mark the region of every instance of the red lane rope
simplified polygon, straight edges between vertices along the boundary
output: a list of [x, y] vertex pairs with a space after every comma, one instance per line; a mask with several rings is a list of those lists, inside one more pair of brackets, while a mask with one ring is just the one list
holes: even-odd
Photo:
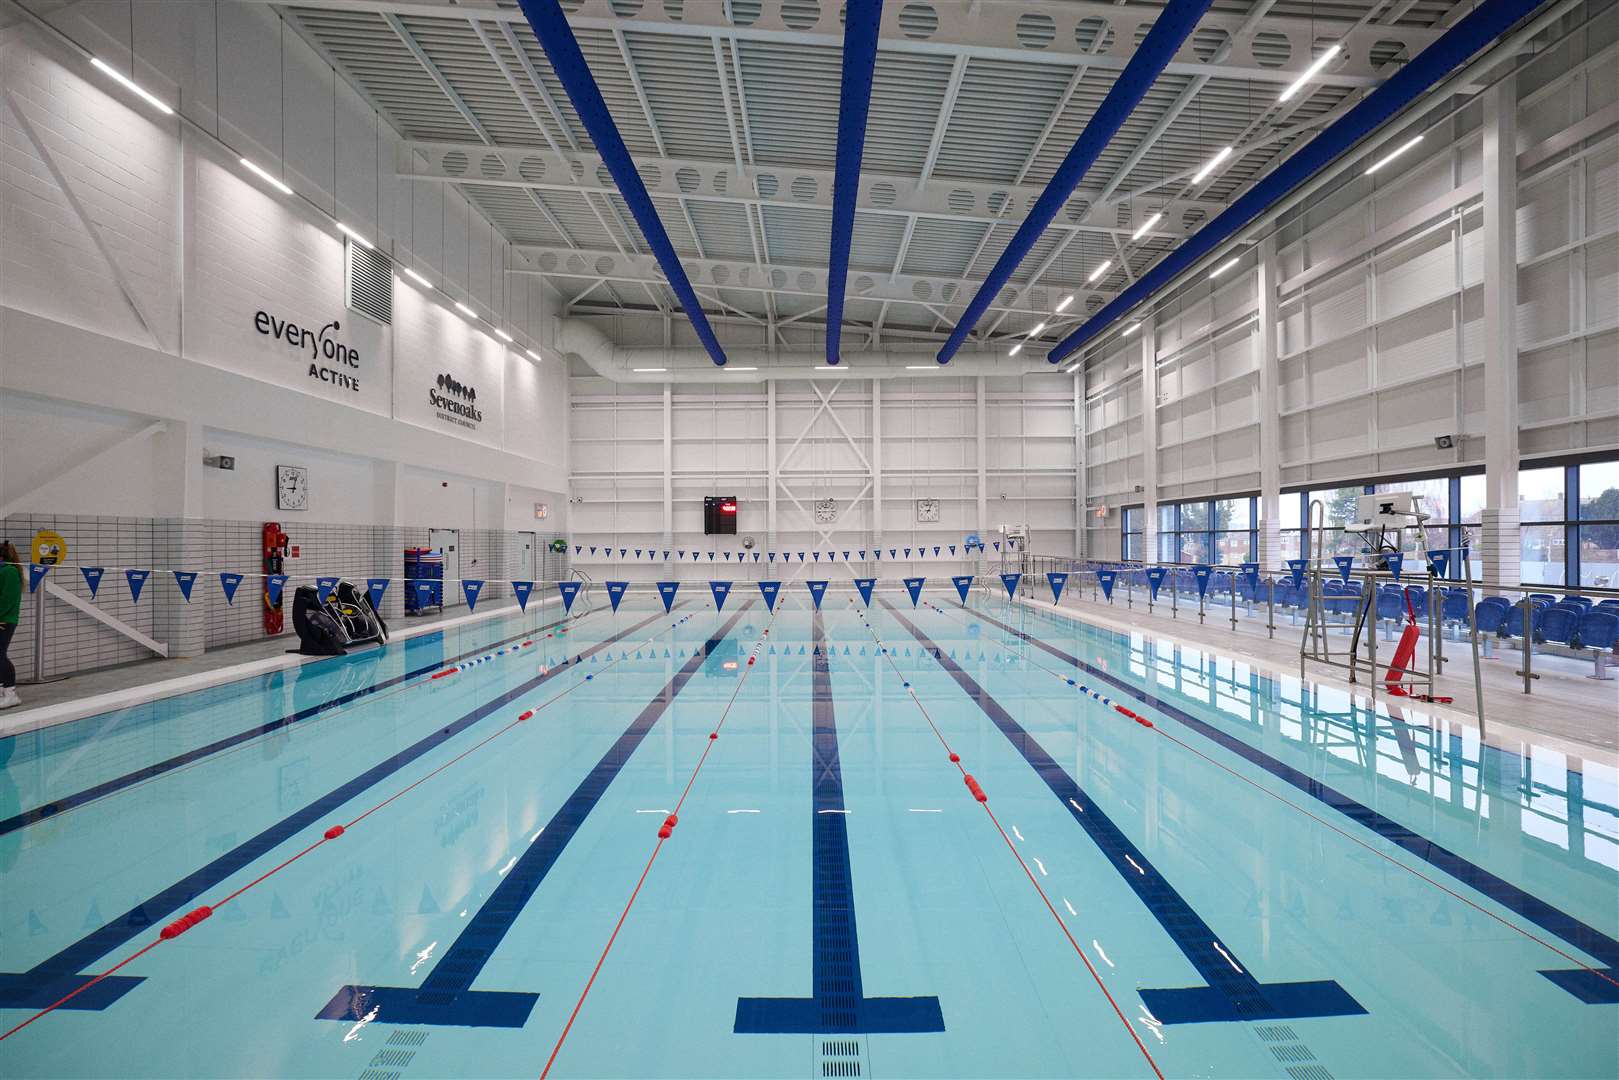
[[[1547, 940], [1527, 930], [1418, 869], [1403, 862], [1384, 850], [1272, 790], [1154, 724], [1151, 720], [1131, 711], [1115, 706], [1117, 710], [1192, 754], [1260, 792], [1366, 850], [1388, 863], [1415, 876], [1487, 917], [1540, 945], [1574, 965], [1618, 987], [1619, 981], [1602, 969], [1580, 959]], [[1066, 682], [1070, 681], [1059, 672], [1042, 664], [1030, 654], [1015, 654], [1003, 643], [997, 642], [997, 647], [1010, 655], [1020, 655], [1022, 659]], [[939, 613], [954, 618], [946, 609], [934, 607]]]
[[546, 1080], [630, 912], [659, 854], [678, 823], [678, 816], [723, 728], [775, 619], [777, 609], [772, 608], [766, 627], [754, 645], [740, 677], [715, 726], [710, 732], [699, 757], [673, 809], [660, 824], [657, 841], [563, 1028], [540, 1074], [541, 1080]]
[[[526, 710], [510, 722], [345, 823], [332, 825], [319, 838], [210, 905], [204, 905], [165, 926], [158, 937], [104, 971], [92, 977], [53, 1003], [29, 1016], [0, 1035], [0, 1043], [11, 1037], [166, 941], [173, 940], [210, 916], [218, 909], [319, 848], [337, 839], [375, 813], [531, 718], [537, 713], [586, 684], [580, 679], [534, 707]], [[625, 660], [623, 656], [605, 663], [597, 673], [602, 673]], [[661, 636], [662, 630], [637, 644], [637, 649]], [[671, 625], [680, 625], [689, 615]]]
[[959, 754], [953, 750], [895, 661], [892, 653], [867, 620], [862, 617], [862, 622], [909, 693], [912, 700], [947, 753], [949, 760], [962, 774], [965, 787], [985, 812], [1073, 949], [1142, 1054], [1157, 1080], [1165, 1079], [1149, 1050], [1119, 1006], [1103, 979], [1071, 932], [1067, 923], [1057, 911], [1048, 896], [997, 818], [980, 783], [966, 769]]

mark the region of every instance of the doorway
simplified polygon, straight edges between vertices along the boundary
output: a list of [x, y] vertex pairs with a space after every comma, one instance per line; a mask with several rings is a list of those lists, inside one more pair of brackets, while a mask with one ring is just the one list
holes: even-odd
[[439, 551], [443, 554], [444, 599], [446, 606], [462, 601], [461, 570], [459, 547], [459, 529], [429, 529], [429, 547]]

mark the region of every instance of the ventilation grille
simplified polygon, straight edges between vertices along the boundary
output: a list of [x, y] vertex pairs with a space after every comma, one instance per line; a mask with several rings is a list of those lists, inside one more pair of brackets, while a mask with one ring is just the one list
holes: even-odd
[[385, 325], [391, 325], [392, 274], [390, 261], [378, 252], [356, 243], [350, 238], [347, 242], [347, 265], [346, 280], [347, 306]]

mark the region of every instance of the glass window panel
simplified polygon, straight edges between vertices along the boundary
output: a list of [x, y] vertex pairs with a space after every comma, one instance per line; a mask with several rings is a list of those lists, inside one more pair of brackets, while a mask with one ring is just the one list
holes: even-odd
[[1216, 533], [1216, 561], [1223, 565], [1236, 565], [1251, 559], [1251, 533], [1245, 530]]
[[1565, 531], [1562, 526], [1533, 525], [1521, 527], [1521, 581], [1525, 583], [1546, 584], [1564, 584]]
[[1140, 532], [1142, 524], [1142, 508], [1126, 508], [1123, 513], [1123, 528], [1125, 532]]
[[1600, 520], [1619, 521], [1619, 460], [1615, 461], [1583, 464], [1579, 468], [1579, 516], [1581, 520]]
[[1354, 521], [1356, 517], [1357, 500], [1365, 492], [1361, 486], [1347, 486], [1338, 488], [1312, 490], [1309, 494], [1309, 503], [1319, 500], [1324, 504], [1325, 512], [1324, 524], [1328, 526], [1340, 526]]
[[1301, 509], [1300, 497], [1298, 492], [1288, 492], [1280, 495], [1279, 518], [1279, 528], [1284, 529], [1298, 529], [1302, 527], [1302, 523], [1300, 519]]
[[1520, 522], [1552, 522], [1565, 520], [1564, 485], [1564, 469], [1560, 467], [1519, 470], [1519, 506]]
[[1176, 528], [1175, 519], [1175, 504], [1163, 504], [1158, 507], [1158, 530], [1161, 534], [1174, 532]]
[[1483, 474], [1472, 474], [1461, 477], [1461, 493], [1460, 524], [1478, 525], [1481, 521], [1485, 502], [1485, 478]]
[[1158, 551], [1157, 562], [1176, 562], [1177, 544], [1177, 535], [1172, 532], [1158, 534]]
[[1124, 545], [1123, 558], [1127, 560], [1137, 560], [1141, 558], [1142, 534], [1138, 533], [1129, 533], [1124, 536]]
[[1180, 503], [1180, 531], [1189, 532], [1208, 528], [1208, 505], [1205, 501]]
[[1179, 561], [1189, 563], [1209, 562], [1208, 534], [1201, 532], [1184, 532], [1179, 535], [1180, 542], [1179, 546], [1180, 556]]
[[1214, 504], [1215, 516], [1213, 527], [1220, 530], [1245, 530], [1253, 527], [1253, 500], [1249, 498], [1219, 500]]
[[1297, 530], [1281, 531], [1280, 538], [1281, 559], [1300, 558], [1300, 545], [1301, 533]]

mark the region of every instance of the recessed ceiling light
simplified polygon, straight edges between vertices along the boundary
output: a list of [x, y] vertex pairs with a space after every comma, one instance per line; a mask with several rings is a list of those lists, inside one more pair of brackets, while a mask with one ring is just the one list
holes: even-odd
[[357, 231], [343, 222], [340, 221], [336, 223], [338, 228], [356, 242], [360, 244], [367, 249], [374, 250], [374, 245]]
[[1200, 183], [1222, 162], [1233, 153], [1233, 147], [1225, 146], [1219, 151], [1194, 174], [1191, 181], [1194, 185]]
[[166, 115], [173, 115], [173, 108], [101, 59], [92, 57], [92, 65], [142, 98]]
[[292, 188], [249, 159], [243, 157], [239, 159], [240, 164], [285, 194], [290, 196], [294, 193]]
[[1279, 95], [1278, 102], [1285, 102], [1292, 97], [1330, 62], [1341, 50], [1340, 45], [1333, 45], [1312, 63], [1299, 77], [1295, 82], [1290, 85]]

